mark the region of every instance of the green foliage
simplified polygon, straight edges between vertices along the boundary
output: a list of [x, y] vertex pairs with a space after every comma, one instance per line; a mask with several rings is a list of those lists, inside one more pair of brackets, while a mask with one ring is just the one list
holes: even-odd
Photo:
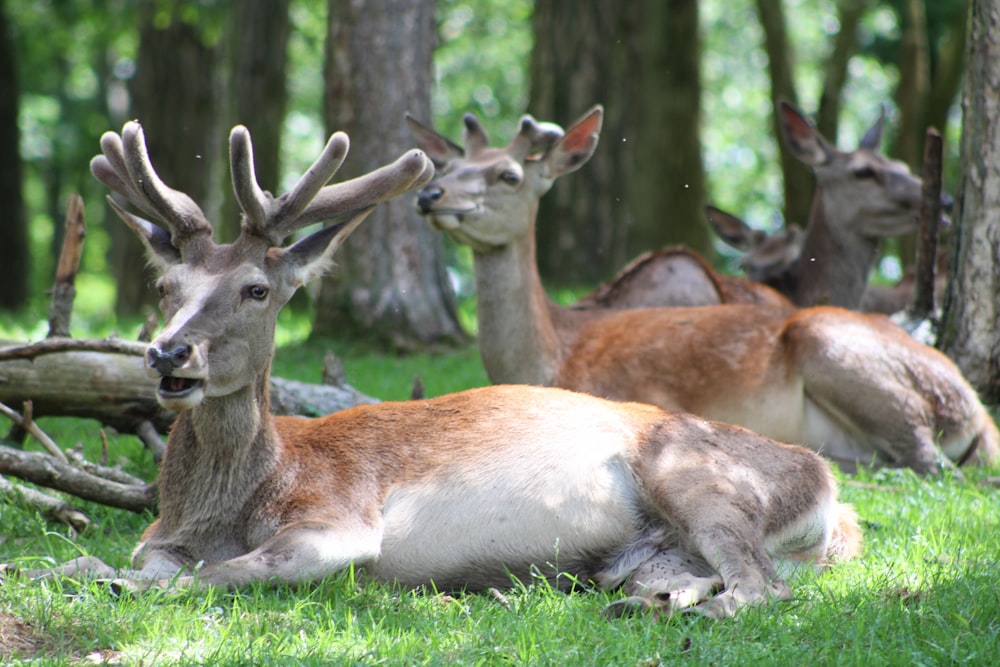
[[[952, 478], [924, 479], [905, 471], [866, 472], [843, 479], [843, 497], [857, 507], [866, 533], [866, 551], [858, 560], [835, 565], [826, 572], [800, 571], [791, 577], [795, 600], [747, 609], [730, 621], [712, 622], [685, 616], [663, 619], [637, 617], [605, 622], [599, 613], [615, 594], [582, 590], [566, 595], [539, 581], [514, 582], [504, 594], [506, 606], [489, 594], [443, 596], [428, 592], [401, 591], [342, 572], [314, 586], [251, 586], [239, 592], [149, 592], [135, 597], [114, 597], [105, 586], [62, 580], [31, 582], [11, 576], [0, 588], [0, 609], [21, 620], [34, 642], [31, 655], [6, 656], [5, 664], [53, 665], [97, 660], [123, 664], [191, 665], [196, 664], [322, 665], [330, 664], [621, 665], [649, 666], [670, 664], [871, 665], [991, 664], [997, 651], [1000, 628], [1000, 597], [995, 586], [1000, 540], [994, 521], [1000, 509], [1000, 495], [982, 484], [987, 472], [971, 470], [964, 481]], [[0, 506], [0, 561], [27, 567], [50, 564], [87, 553], [124, 566], [141, 528], [151, 518], [84, 504], [96, 526], [78, 538], [15, 505]]]

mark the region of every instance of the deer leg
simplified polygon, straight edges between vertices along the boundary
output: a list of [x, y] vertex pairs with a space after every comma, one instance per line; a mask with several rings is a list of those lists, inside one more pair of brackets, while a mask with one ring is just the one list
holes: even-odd
[[32, 579], [45, 579], [55, 577], [80, 578], [94, 579], [109, 578], [116, 576], [116, 571], [99, 559], [92, 557], [79, 557], [55, 567], [20, 571], [8, 566], [2, 566], [2, 573], [17, 571], [23, 576]]
[[242, 556], [206, 565], [192, 575], [179, 578], [172, 584], [179, 587], [210, 585], [235, 588], [257, 581], [278, 581], [288, 583], [317, 581], [328, 575], [346, 568], [352, 563], [361, 564], [374, 560], [380, 553], [382, 534], [381, 525], [336, 526], [325, 522], [312, 520], [295, 522], [284, 527], [259, 547]]

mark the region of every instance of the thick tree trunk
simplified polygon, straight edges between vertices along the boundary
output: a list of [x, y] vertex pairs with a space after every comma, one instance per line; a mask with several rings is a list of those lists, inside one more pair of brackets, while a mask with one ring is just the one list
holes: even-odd
[[541, 120], [568, 124], [595, 103], [604, 103], [605, 113], [601, 144], [588, 166], [559, 183], [541, 201], [537, 230], [539, 267], [547, 284], [575, 285], [592, 284], [609, 278], [636, 254], [672, 243], [683, 243], [702, 252], [712, 252], [703, 212], [705, 186], [700, 146], [700, 98], [698, 13], [696, 3], [652, 0], [603, 0], [581, 3], [570, 0], [540, 0], [536, 3], [533, 27], [535, 40], [532, 54], [530, 112]]
[[[223, 151], [224, 142], [215, 128], [218, 108], [215, 71], [216, 56], [214, 48], [205, 44], [199, 28], [175, 18], [165, 28], [153, 24], [152, 11], [148, 11], [141, 27], [135, 77], [132, 81], [132, 114], [143, 126], [150, 155], [159, 175], [169, 186], [186, 193], [202, 206], [211, 220], [220, 200], [219, 185], [213, 181], [213, 169]], [[151, 274], [147, 270], [145, 253], [135, 236], [115, 217], [109, 221], [112, 244], [112, 265], [117, 285], [116, 314], [130, 315], [156, 303]]]
[[26, 217], [22, 192], [22, 171], [20, 155], [20, 137], [18, 113], [20, 91], [11, 31], [8, 25], [4, 4], [0, 1], [0, 201], [4, 207], [0, 218], [0, 310], [16, 310], [27, 304], [30, 263]]
[[1000, 162], [1000, 46], [996, 39], [996, 26], [1000, 25], [1000, 0], [972, 0], [970, 28], [963, 95], [963, 128], [961, 148], [962, 171], [957, 200], [957, 228], [952, 236], [954, 246], [950, 263], [951, 279], [946, 298], [939, 344], [943, 351], [953, 358], [987, 403], [994, 405], [1000, 404], [1000, 300], [1000, 172], [995, 168]]
[[765, 48], [768, 58], [771, 86], [773, 134], [778, 145], [784, 184], [784, 218], [787, 223], [805, 224], [809, 217], [814, 187], [813, 177], [808, 167], [800, 162], [782, 140], [776, 111], [778, 102], [783, 99], [799, 106], [794, 82], [794, 59], [787, 35], [786, 22], [781, 0], [757, 0], [758, 13], [765, 37]]
[[[290, 31], [289, 10], [290, 0], [243, 0], [233, 4], [233, 19], [229, 22], [227, 100], [231, 106], [226, 115], [231, 120], [227, 125], [243, 124], [249, 129], [253, 140], [255, 169], [258, 181], [264, 189], [279, 193], [281, 139], [288, 98], [286, 83], [287, 46]], [[225, 196], [222, 215], [215, 229], [219, 240], [232, 241], [238, 234], [241, 213], [231, 188], [222, 188]]]
[[[403, 119], [407, 111], [426, 122], [430, 117], [430, 74], [435, 35], [435, 0], [372, 0], [363, 4], [349, 0], [330, 0], [325, 73], [325, 117], [328, 131], [346, 130], [353, 147], [338, 177], [355, 176], [395, 159], [414, 144]], [[345, 335], [369, 340], [389, 348], [410, 350], [452, 345], [468, 340], [458, 321], [456, 304], [444, 264], [443, 240], [416, 212], [414, 195], [404, 195], [378, 207], [366, 222], [354, 233], [338, 256], [338, 269], [321, 284], [313, 335]]]

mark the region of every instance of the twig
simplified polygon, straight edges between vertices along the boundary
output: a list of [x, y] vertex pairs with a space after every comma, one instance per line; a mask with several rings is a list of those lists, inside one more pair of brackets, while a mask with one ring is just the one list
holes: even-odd
[[6, 446], [0, 446], [0, 473], [14, 476], [42, 486], [70, 493], [80, 498], [139, 513], [154, 508], [156, 501], [156, 488], [154, 484], [124, 484], [102, 478], [67, 463], [60, 462], [40, 453], [20, 451]]
[[942, 136], [935, 128], [929, 128], [926, 133], [920, 214], [914, 296], [910, 309], [911, 316], [917, 320], [925, 319], [935, 311], [935, 282], [938, 228], [941, 214], [942, 164]]
[[74, 450], [68, 450], [66, 453], [72, 464], [81, 469], [89, 473], [104, 479], [127, 485], [136, 485], [140, 486], [146, 484], [145, 480], [134, 476], [116, 467], [110, 467], [94, 463], [84, 458], [81, 452]]
[[86, 231], [83, 200], [78, 194], [71, 194], [67, 206], [65, 225], [65, 234], [58, 263], [49, 314], [49, 328], [48, 337], [69, 336], [73, 304], [76, 295], [75, 278], [79, 270]]
[[137, 425], [135, 429], [135, 433], [149, 450], [152, 454], [155, 462], [159, 464], [162, 460], [165, 448], [165, 444], [156, 429], [154, 424], [148, 420], [144, 420]]
[[114, 338], [94, 339], [82, 339], [63, 337], [47, 339], [33, 343], [0, 347], [0, 361], [15, 359], [31, 359], [44, 355], [72, 351], [87, 351], [122, 354], [133, 356], [144, 356], [148, 347], [145, 343], [141, 343]]
[[17, 411], [0, 402], [0, 412], [9, 418], [17, 425], [23, 428], [30, 434], [54, 457], [63, 463], [67, 462], [66, 456], [54, 441], [33, 421], [26, 420]]
[[53, 519], [70, 526], [77, 532], [83, 532], [91, 523], [87, 516], [66, 502], [34, 489], [15, 484], [0, 475], [0, 496], [14, 499], [18, 499]]

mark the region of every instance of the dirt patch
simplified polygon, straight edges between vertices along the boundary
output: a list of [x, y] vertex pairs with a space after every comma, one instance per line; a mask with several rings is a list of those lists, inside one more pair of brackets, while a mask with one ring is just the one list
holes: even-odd
[[16, 616], [0, 611], [0, 656], [10, 656], [14, 655], [29, 657], [37, 655], [43, 648], [45, 643], [26, 622]]

